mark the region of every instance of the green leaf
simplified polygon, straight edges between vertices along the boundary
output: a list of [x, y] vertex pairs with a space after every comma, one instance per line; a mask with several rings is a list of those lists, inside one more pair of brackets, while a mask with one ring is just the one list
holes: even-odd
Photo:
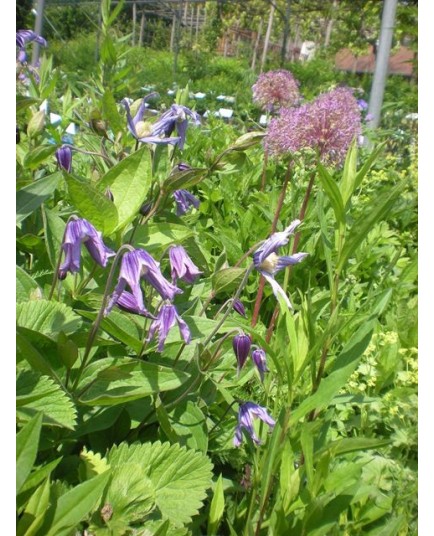
[[16, 436], [16, 491], [18, 493], [29, 475], [35, 461], [38, 449], [39, 439], [42, 423], [42, 414], [38, 414], [26, 424]]
[[48, 509], [50, 505], [50, 481], [48, 478], [34, 493], [30, 499], [25, 509], [22, 517], [20, 518], [17, 529], [17, 536], [29, 536], [36, 535], [38, 530], [42, 525]]
[[99, 184], [100, 191], [104, 191], [109, 186], [114, 198], [114, 203], [118, 212], [118, 223], [115, 230], [122, 229], [138, 215], [140, 208], [145, 200], [152, 183], [150, 148], [145, 146], [140, 149], [118, 163], [118, 164], [108, 171]]
[[20, 112], [19, 111], [29, 107], [40, 102], [40, 100], [35, 98], [23, 96], [21, 95], [16, 95], [16, 112]]
[[83, 462], [84, 467], [84, 471], [83, 480], [88, 480], [96, 475], [104, 473], [111, 466], [109, 466], [105, 457], [102, 457], [100, 453], [96, 453], [88, 451], [85, 446], [83, 450], [80, 454], [80, 458]]
[[26, 186], [17, 192], [16, 197], [16, 223], [18, 224], [40, 207], [44, 201], [51, 197], [55, 190], [61, 178], [61, 174], [57, 172], [38, 180]]
[[373, 206], [369, 213], [363, 215], [353, 224], [345, 242], [343, 249], [336, 268], [336, 272], [340, 273], [346, 262], [366, 237], [369, 231], [373, 228], [376, 223], [385, 218], [390, 211], [405, 187], [407, 183], [401, 182], [391, 190], [388, 190], [382, 194], [373, 202]]
[[199, 450], [206, 454], [208, 443], [208, 436], [205, 416], [202, 411], [198, 406], [196, 402], [183, 400], [181, 403], [177, 404], [175, 409], [171, 411], [168, 417], [171, 426], [177, 436], [177, 440], [179, 444], [195, 450]]
[[346, 206], [355, 188], [355, 184], [357, 172], [356, 165], [357, 167], [357, 141], [358, 140], [354, 139], [347, 153], [344, 165], [342, 179], [340, 185], [340, 193], [342, 197], [343, 205]]
[[[324, 450], [331, 450], [334, 455], [340, 455], [361, 450], [378, 449], [386, 446], [391, 444], [391, 440], [375, 438], [356, 437], [354, 438], [346, 438], [335, 441], [329, 444]], [[321, 454], [318, 451], [316, 454], [317, 455]]]
[[70, 175], [65, 173], [69, 196], [72, 203], [79, 212], [81, 216], [87, 219], [100, 231], [105, 234], [111, 234], [116, 227], [118, 222], [118, 216], [116, 207], [113, 202], [108, 199], [105, 195], [98, 190], [88, 181], [81, 181]]
[[218, 535], [217, 531], [218, 527], [223, 515], [224, 509], [224, 501], [223, 482], [222, 475], [221, 473], [214, 488], [214, 492], [210, 507], [208, 522], [207, 534], [211, 536]]
[[41, 145], [27, 153], [23, 161], [23, 167], [33, 170], [38, 168], [40, 164], [53, 155], [58, 148], [54, 145]]
[[105, 472], [75, 487], [61, 496], [58, 501], [56, 507], [53, 520], [50, 528], [46, 535], [49, 536], [66, 536], [71, 533], [71, 529], [75, 528], [80, 522], [86, 519], [88, 515], [95, 507], [99, 501], [110, 476], [110, 471]]
[[134, 464], [144, 477], [149, 478], [154, 488], [156, 503], [162, 514], [178, 527], [190, 522], [193, 515], [197, 514], [206, 496], [206, 491], [211, 485], [212, 465], [208, 457], [201, 453], [192, 451], [174, 444], [156, 442], [130, 446], [123, 444], [113, 447], [109, 453], [108, 460], [111, 467], [120, 467], [125, 464]]
[[80, 329], [81, 324], [81, 320], [70, 307], [62, 303], [54, 302], [46, 300], [31, 300], [33, 301], [24, 302], [17, 304], [17, 324], [22, 327], [37, 331], [49, 336], [56, 334], [62, 331], [66, 333], [73, 333]]
[[365, 176], [370, 169], [372, 165], [375, 161], [384, 148], [387, 142], [383, 142], [376, 148], [372, 152], [356, 175], [354, 185], [354, 190], [359, 187]]
[[158, 251], [161, 252], [172, 244], [179, 244], [196, 234], [193, 229], [187, 226], [169, 223], [152, 223], [138, 228], [134, 239], [138, 246], [143, 247], [151, 253]]
[[51, 473], [58, 465], [62, 459], [62, 457], [60, 457], [43, 466], [34, 469], [30, 474], [21, 488], [20, 492], [17, 496], [17, 506], [23, 505], [27, 503], [27, 501], [38, 485], [51, 474]]
[[79, 401], [84, 404], [91, 405], [115, 405], [145, 397], [149, 395], [178, 388], [190, 377], [187, 373], [150, 363], [128, 358], [117, 358], [113, 359], [107, 358], [96, 363], [99, 367], [102, 361], [106, 368], [99, 370], [89, 383], [83, 387]]
[[350, 376], [354, 371], [362, 355], [369, 343], [373, 332], [374, 320], [364, 323], [345, 346], [342, 351], [337, 357], [334, 365], [328, 376], [322, 380], [317, 391], [312, 395], [305, 399], [292, 413], [290, 417], [290, 426], [295, 424], [309, 412], [315, 409], [318, 411], [327, 406], [338, 392], [345, 384]]
[[16, 385], [17, 413], [18, 418], [23, 421], [28, 421], [36, 413], [43, 413], [43, 424], [54, 426], [60, 426], [73, 430], [76, 423], [76, 410], [72, 401], [62, 388], [50, 378], [46, 376], [40, 376], [32, 371], [24, 371], [18, 376]]
[[111, 91], [107, 90], [104, 94], [102, 98], [102, 112], [103, 118], [107, 120], [110, 126], [115, 133], [119, 132], [124, 129], [125, 125], [120, 115], [116, 105], [116, 102]]
[[168, 178], [164, 182], [162, 188], [168, 194], [173, 192], [179, 189], [187, 189], [199, 183], [206, 177], [208, 169], [190, 169], [183, 171], [177, 171], [170, 174]]
[[43, 211], [42, 211], [44, 223], [44, 231], [47, 249], [47, 253], [52, 267], [54, 270], [56, 267], [66, 225], [62, 218], [55, 212], [43, 207]]
[[236, 289], [239, 285], [242, 279], [245, 274], [246, 270], [242, 268], [232, 267], [228, 267], [230, 268], [225, 268], [213, 274], [212, 279], [212, 287], [215, 293], [218, 294], [224, 292], [229, 293]]
[[16, 301], [21, 302], [28, 301], [39, 292], [41, 292], [39, 286], [33, 278], [29, 275], [20, 267], [16, 265]]
[[345, 223], [345, 212], [343, 200], [340, 193], [337, 185], [333, 178], [324, 167], [320, 164], [318, 164], [319, 177], [322, 185], [327, 196], [330, 202], [334, 212], [336, 218], [339, 223]]

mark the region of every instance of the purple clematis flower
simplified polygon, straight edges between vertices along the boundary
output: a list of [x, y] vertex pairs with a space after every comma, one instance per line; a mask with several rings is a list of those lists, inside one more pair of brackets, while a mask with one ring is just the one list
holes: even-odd
[[287, 244], [290, 236], [301, 222], [297, 219], [292, 222], [284, 231], [273, 233], [260, 247], [253, 255], [254, 264], [256, 268], [270, 284], [275, 296], [279, 294], [283, 297], [288, 307], [292, 308], [290, 301], [281, 287], [273, 277], [276, 273], [287, 266], [296, 264], [304, 259], [309, 254], [301, 252], [288, 256], [279, 256], [275, 253], [279, 248]]
[[65, 169], [70, 174], [72, 167], [72, 151], [70, 147], [66, 145], [62, 145], [56, 152], [55, 154], [59, 167]]
[[242, 431], [244, 427], [248, 434], [257, 445], [262, 443], [255, 433], [253, 425], [253, 418], [259, 418], [271, 428], [275, 427], [275, 420], [267, 413], [266, 409], [252, 402], [247, 402], [240, 405], [238, 415], [238, 424], [235, 429], [234, 444], [237, 447], [241, 445], [242, 441]]
[[80, 260], [81, 244], [84, 243], [90, 254], [95, 261], [104, 268], [107, 264], [108, 258], [114, 256], [115, 252], [106, 247], [103, 242], [101, 233], [96, 230], [91, 223], [84, 219], [76, 219], [68, 222], [65, 233], [62, 248], [65, 253], [65, 259], [63, 263], [59, 268], [58, 277], [63, 280], [66, 276], [68, 271], [74, 273], [80, 271]]
[[270, 371], [267, 367], [266, 360], [266, 355], [264, 350], [260, 348], [258, 348], [253, 351], [251, 356], [253, 361], [259, 372], [261, 378], [261, 382], [265, 381], [264, 380], [264, 373]]
[[163, 134], [168, 137], [176, 128], [179, 138], [178, 146], [181, 151], [184, 146], [188, 124], [187, 115], [193, 120], [196, 125], [200, 125], [200, 115], [183, 105], [173, 104], [168, 111], [167, 110], [153, 126], [153, 131], [156, 135]]
[[169, 256], [171, 267], [172, 282], [175, 284], [178, 278], [191, 284], [194, 283], [195, 279], [202, 273], [189, 257], [185, 249], [181, 245], [171, 247], [169, 251]]
[[199, 207], [200, 201], [188, 191], [183, 189], [179, 189], [181, 190], [177, 190], [172, 194], [175, 199], [177, 207], [177, 213], [176, 211], [177, 216], [184, 215], [192, 206], [197, 209]]
[[233, 301], [232, 305], [234, 310], [240, 315], [244, 317], [246, 317], [246, 314], [244, 306], [240, 300], [238, 299], [237, 299]]
[[16, 45], [19, 49], [23, 49], [27, 44], [34, 41], [38, 43], [43, 46], [47, 46], [47, 41], [41, 36], [33, 32], [35, 31], [22, 29], [16, 32]]
[[163, 351], [166, 339], [171, 328], [178, 322], [179, 332], [187, 345], [191, 342], [191, 334], [188, 326], [182, 318], [178, 314], [175, 306], [170, 304], [164, 304], [161, 308], [156, 319], [152, 322], [147, 340], [150, 341], [158, 330], [158, 337], [159, 343], [157, 349], [160, 353]]
[[130, 287], [135, 301], [135, 306], [139, 311], [146, 310], [144, 305], [142, 291], [140, 285], [140, 279], [143, 278], [154, 287], [163, 299], [173, 300], [176, 294], [182, 293], [182, 290], [173, 285], [165, 279], [161, 272], [159, 263], [155, 261], [151, 255], [142, 248], [123, 254], [118, 282], [104, 312], [106, 317], [113, 307], [119, 300], [127, 285]]
[[149, 98], [159, 95], [154, 92], [144, 97], [142, 102], [134, 118], [132, 118], [129, 104], [126, 98], [121, 101], [121, 103], [125, 108], [127, 116], [128, 129], [135, 139], [144, 143], [167, 144], [175, 145], [179, 142], [180, 138], [172, 137], [174, 138], [164, 137], [160, 137], [160, 131], [156, 132], [154, 125], [143, 121], [144, 114], [146, 107], [146, 102]]
[[145, 307], [139, 304], [133, 294], [129, 292], [124, 290], [119, 297], [116, 304], [119, 308], [131, 313], [137, 314], [143, 316], [150, 318], [155, 319], [155, 317], [149, 313]]
[[233, 338], [232, 342], [234, 351], [238, 364], [237, 369], [237, 373], [239, 374], [246, 361], [250, 351], [251, 345], [251, 340], [250, 336], [242, 332]]

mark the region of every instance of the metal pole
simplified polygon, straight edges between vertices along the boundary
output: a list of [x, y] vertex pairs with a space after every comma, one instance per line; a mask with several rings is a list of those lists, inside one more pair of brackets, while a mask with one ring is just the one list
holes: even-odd
[[379, 125], [386, 81], [387, 77], [388, 65], [393, 34], [397, 4], [397, 0], [384, 0], [379, 43], [375, 66], [375, 70], [371, 89], [368, 112], [374, 118], [367, 124], [371, 128], [377, 128]]
[[[43, 20], [44, 4], [44, 0], [38, 0], [36, 9], [35, 30], [34, 30], [37, 35], [42, 35]], [[34, 67], [39, 61], [40, 49], [40, 44], [34, 41], [33, 45], [32, 62], [31, 62]]]

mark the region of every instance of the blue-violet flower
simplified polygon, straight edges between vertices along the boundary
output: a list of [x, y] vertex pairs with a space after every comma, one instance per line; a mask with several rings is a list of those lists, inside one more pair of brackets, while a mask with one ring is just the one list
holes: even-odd
[[237, 369], [238, 375], [245, 363], [249, 354], [251, 346], [251, 340], [250, 336], [244, 333], [239, 333], [234, 337], [232, 342], [235, 355], [238, 363]]
[[169, 256], [171, 267], [172, 282], [175, 284], [178, 278], [183, 280], [191, 284], [194, 283], [195, 279], [202, 273], [189, 257], [185, 249], [181, 245], [171, 247], [169, 251]]
[[58, 275], [59, 279], [65, 279], [68, 271], [74, 273], [80, 271], [80, 260], [81, 244], [84, 243], [91, 256], [97, 263], [103, 267], [107, 266], [108, 258], [114, 256], [115, 252], [105, 246], [101, 233], [97, 231], [91, 223], [84, 219], [77, 219], [69, 221], [66, 227], [62, 248], [65, 254], [65, 259], [59, 268]]
[[72, 167], [72, 151], [70, 147], [66, 145], [62, 145], [56, 152], [55, 154], [59, 167], [65, 169], [70, 174]]
[[179, 216], [184, 215], [192, 206], [197, 209], [200, 205], [200, 201], [196, 197], [186, 190], [182, 189], [174, 191], [173, 195], [176, 202], [177, 210], [176, 214]]
[[158, 333], [158, 341], [159, 341], [157, 349], [160, 353], [163, 351], [166, 339], [171, 328], [177, 323], [179, 328], [180, 333], [186, 344], [189, 344], [191, 340], [191, 334], [188, 326], [182, 318], [178, 314], [175, 306], [170, 304], [164, 304], [161, 308], [156, 319], [152, 323], [150, 327], [148, 338], [149, 342], [154, 336], [157, 331]]
[[254, 349], [251, 355], [254, 364], [257, 368], [259, 372], [262, 383], [264, 380], [264, 374], [265, 372], [269, 372], [269, 369], [267, 368], [265, 351], [261, 348]]
[[245, 429], [254, 442], [258, 445], [262, 443], [255, 433], [253, 425], [253, 421], [256, 417], [260, 419], [272, 429], [274, 427], [275, 423], [274, 419], [267, 413], [266, 409], [252, 402], [247, 402], [240, 405], [238, 415], [238, 424], [235, 429], [234, 444], [237, 447], [241, 445], [242, 441], [242, 430]]
[[287, 244], [290, 236], [301, 222], [295, 219], [284, 231], [273, 233], [258, 249], [253, 256], [253, 261], [256, 269], [261, 273], [271, 286], [275, 296], [281, 295], [289, 308], [292, 308], [290, 301], [284, 291], [274, 278], [276, 273], [287, 266], [296, 264], [304, 259], [309, 254], [301, 252], [288, 256], [279, 256], [275, 253], [279, 248]]

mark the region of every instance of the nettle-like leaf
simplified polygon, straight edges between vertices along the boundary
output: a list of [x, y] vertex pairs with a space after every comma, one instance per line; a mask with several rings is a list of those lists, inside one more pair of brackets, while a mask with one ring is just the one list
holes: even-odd
[[199, 452], [192, 451], [174, 444], [156, 442], [156, 443], [137, 444], [129, 446], [125, 444], [113, 447], [109, 453], [108, 460], [111, 467], [115, 471], [117, 467], [134, 466], [137, 472], [141, 472], [143, 479], [149, 479], [155, 492], [155, 502], [163, 517], [169, 519], [176, 527], [191, 522], [191, 517], [198, 513], [206, 496], [207, 489], [211, 486], [212, 470], [212, 464], [207, 456]]
[[83, 471], [82, 471], [84, 479], [89, 479], [96, 475], [101, 474], [107, 470], [109, 466], [105, 457], [102, 457], [100, 453], [95, 453], [84, 448], [82, 452], [80, 453], [80, 457], [83, 462]]
[[37, 331], [49, 336], [56, 334], [62, 331], [67, 334], [77, 332], [81, 325], [81, 319], [71, 308], [61, 303], [53, 302], [46, 300], [34, 300], [18, 304], [17, 309], [17, 322], [18, 326]]
[[51, 425], [64, 427], [70, 429], [74, 429], [76, 422], [76, 410], [74, 404], [64, 390], [49, 377], [40, 375], [31, 371], [23, 371], [18, 376], [16, 385], [17, 407], [17, 415], [20, 420], [26, 422], [39, 412], [43, 413], [43, 423]]
[[40, 287], [33, 278], [29, 275], [20, 267], [16, 265], [16, 302], [22, 302], [29, 301], [32, 297], [40, 295]]

